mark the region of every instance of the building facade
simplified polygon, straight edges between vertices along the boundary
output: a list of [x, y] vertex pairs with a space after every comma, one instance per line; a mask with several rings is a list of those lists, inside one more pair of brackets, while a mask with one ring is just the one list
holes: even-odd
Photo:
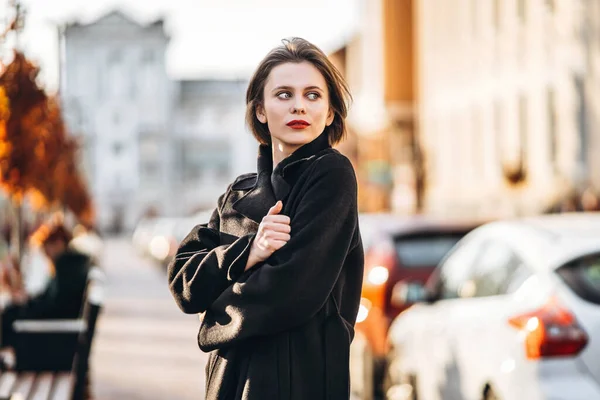
[[581, 34], [583, 11], [582, 2], [570, 0], [539, 1], [523, 0], [500, 0], [486, 1], [454, 0], [443, 3], [428, 0], [415, 2], [416, 39], [418, 75], [416, 81], [418, 96], [417, 118], [420, 136], [425, 150], [427, 177], [427, 209], [434, 213], [473, 214], [486, 216], [540, 213], [569, 190], [585, 185], [587, 166], [585, 147], [589, 133], [585, 123], [585, 96], [582, 83], [586, 72]]
[[216, 199], [237, 172], [254, 169], [255, 148], [244, 129], [244, 82], [230, 81], [178, 81], [170, 79], [166, 72], [165, 55], [169, 42], [162, 20], [142, 25], [117, 10], [89, 24], [72, 23], [61, 27], [61, 73], [60, 92], [68, 125], [72, 134], [80, 136], [83, 147], [83, 164], [96, 206], [97, 220], [103, 230], [131, 229], [142, 216], [152, 214], [168, 216], [183, 215], [198, 209], [214, 207]]
[[587, 107], [586, 111], [587, 119], [587, 128], [588, 136], [584, 147], [587, 150], [585, 154], [588, 165], [588, 178], [593, 188], [596, 192], [600, 192], [600, 132], [600, 98], [600, 2], [593, 0], [586, 0], [584, 3], [584, 15], [583, 34], [585, 47], [586, 73], [584, 81]]
[[387, 170], [391, 183], [380, 191], [385, 199], [365, 206], [366, 211], [391, 210], [400, 213], [421, 212], [446, 216], [495, 217], [541, 212], [572, 190], [579, 190], [598, 181], [592, 147], [599, 139], [593, 124], [597, 81], [591, 81], [590, 64], [598, 65], [597, 51], [586, 48], [585, 34], [591, 25], [585, 19], [591, 3], [583, 0], [377, 0], [363, 2], [363, 23], [355, 39], [347, 44], [345, 66], [356, 100], [350, 119], [365, 153], [361, 165], [374, 164], [379, 174], [363, 173], [368, 185], [380, 183]]

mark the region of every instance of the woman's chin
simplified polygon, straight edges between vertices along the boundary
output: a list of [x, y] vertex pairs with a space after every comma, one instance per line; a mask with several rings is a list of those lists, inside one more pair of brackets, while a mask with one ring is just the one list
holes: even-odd
[[314, 140], [317, 136], [310, 132], [303, 131], [298, 129], [298, 132], [287, 132], [280, 136], [280, 140], [285, 144], [294, 146], [303, 145], [309, 143]]

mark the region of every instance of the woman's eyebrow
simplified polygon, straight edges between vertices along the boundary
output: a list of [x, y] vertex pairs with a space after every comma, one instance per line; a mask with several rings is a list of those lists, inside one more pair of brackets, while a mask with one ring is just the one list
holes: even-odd
[[[272, 92], [278, 91], [279, 90], [293, 90], [293, 87], [284, 85], [280, 86], [278, 86], [273, 89]], [[320, 91], [324, 91], [318, 86], [309, 86], [303, 89], [306, 90], [314, 90], [316, 89]]]

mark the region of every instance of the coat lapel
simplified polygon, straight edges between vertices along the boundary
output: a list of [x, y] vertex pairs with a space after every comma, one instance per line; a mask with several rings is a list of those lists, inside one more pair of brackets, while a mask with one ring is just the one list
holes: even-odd
[[272, 167], [272, 149], [270, 145], [260, 145], [257, 163], [258, 176], [254, 187], [232, 205], [234, 210], [259, 224], [270, 208], [279, 200], [285, 201], [297, 177], [294, 171], [316, 157], [317, 153], [330, 147], [326, 131], [313, 141], [301, 147], [277, 165], [274, 171]]
[[262, 219], [267, 213], [270, 207], [277, 202], [271, 187], [269, 174], [265, 173], [259, 173], [255, 186], [247, 193], [233, 204], [232, 206], [234, 210], [248, 218], [258, 223], [260, 223]]

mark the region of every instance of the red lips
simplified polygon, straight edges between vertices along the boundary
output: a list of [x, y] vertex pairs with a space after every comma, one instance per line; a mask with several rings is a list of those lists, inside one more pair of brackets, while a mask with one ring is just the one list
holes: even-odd
[[306, 121], [302, 120], [293, 120], [287, 123], [287, 125], [293, 129], [303, 129], [311, 125]]

